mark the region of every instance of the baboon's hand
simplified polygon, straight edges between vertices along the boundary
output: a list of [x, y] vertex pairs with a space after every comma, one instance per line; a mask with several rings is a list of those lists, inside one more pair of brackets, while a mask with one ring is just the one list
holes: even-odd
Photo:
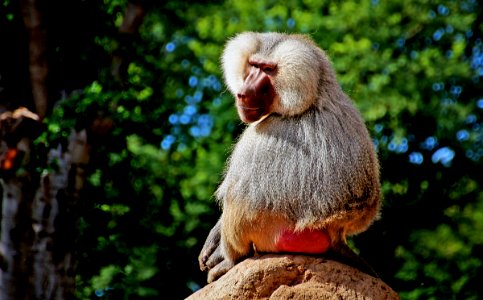
[[227, 260], [224, 260], [222, 257], [222, 261], [216, 264], [213, 268], [209, 270], [208, 275], [207, 282], [210, 283], [216, 280], [220, 277], [226, 273], [232, 268], [234, 267], [235, 263], [231, 261]]
[[220, 219], [216, 224], [211, 230], [207, 238], [198, 258], [201, 271], [206, 271], [211, 269], [221, 262], [223, 260], [223, 256], [221, 252], [221, 247], [220, 243], [221, 235], [220, 229], [221, 225]]

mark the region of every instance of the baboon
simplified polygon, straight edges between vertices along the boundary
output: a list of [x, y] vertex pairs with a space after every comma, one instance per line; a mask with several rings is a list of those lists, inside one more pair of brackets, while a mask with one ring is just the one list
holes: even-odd
[[327, 56], [311, 39], [303, 35], [292, 34], [247, 32], [240, 34], [228, 41], [222, 56], [222, 64], [226, 85], [234, 96], [238, 115], [247, 126], [235, 146], [227, 164], [223, 181], [214, 195], [222, 207], [222, 215], [210, 233], [200, 254], [199, 261], [202, 270], [209, 270], [207, 282], [212, 282], [225, 273], [241, 260], [255, 252], [289, 252], [315, 254], [334, 253], [353, 261], [360, 269], [373, 270], [360, 263], [357, 255], [347, 246], [346, 236], [359, 233], [367, 229], [379, 213], [380, 199], [379, 165], [373, 144], [360, 114], [337, 82], [335, 73]]

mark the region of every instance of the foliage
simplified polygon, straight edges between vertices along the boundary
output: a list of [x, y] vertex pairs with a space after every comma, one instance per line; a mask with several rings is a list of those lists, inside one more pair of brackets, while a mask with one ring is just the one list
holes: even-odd
[[[367, 258], [384, 279], [407, 299], [448, 298], [479, 298], [483, 292], [476, 282], [482, 275], [481, 235], [478, 231], [483, 221], [478, 210], [483, 198], [481, 190], [481, 163], [483, 131], [481, 121], [483, 105], [481, 79], [483, 75], [482, 8], [476, 1], [423, 1], [368, 1], [354, 2], [293, 1], [283, 4], [267, 1], [253, 4], [240, 1], [229, 1], [221, 14], [212, 13], [198, 21], [197, 29], [201, 37], [210, 36], [214, 43], [220, 43], [226, 34], [231, 35], [242, 30], [273, 30], [309, 33], [328, 53], [332, 59], [342, 85], [361, 110], [373, 135], [381, 159], [383, 186], [385, 201], [382, 217], [369, 232], [355, 239], [362, 255]], [[200, 42], [197, 49], [202, 54], [204, 42]]]
[[[127, 46], [117, 32], [127, 1], [119, 0], [99, 3], [78, 0], [50, 5], [49, 33], [52, 52], [51, 81], [60, 98], [47, 122], [48, 130], [38, 143], [54, 146], [66, 138], [71, 127], [82, 128], [96, 120], [115, 124], [111, 133], [97, 138], [89, 184], [85, 191], [79, 238], [78, 296], [82, 299], [99, 298], [117, 299], [158, 298], [167, 291], [182, 299], [205, 282], [204, 274], [197, 270], [197, 254], [207, 233], [219, 214], [212, 197], [232, 143], [242, 128], [232, 107], [232, 100], [222, 85], [219, 67], [219, 57], [226, 39], [238, 32], [248, 30], [308, 33], [332, 58], [340, 83], [362, 112], [373, 137], [381, 160], [384, 198], [382, 217], [368, 232], [354, 238], [354, 244], [387, 282], [406, 299], [479, 299], [483, 294], [478, 279], [483, 277], [483, 199], [481, 174], [483, 93], [481, 83], [483, 74], [482, 5], [475, 0], [457, 1], [326, 1], [294, 0], [285, 2], [228, 0], [221, 3], [187, 3], [168, 1], [163, 4], [151, 3], [138, 37]], [[0, 47], [1, 100], [14, 104], [28, 104], [24, 76], [15, 72], [15, 62], [26, 68], [24, 43], [18, 36], [22, 32], [18, 4], [4, 0], [0, 14], [0, 39], [12, 38], [11, 50]], [[110, 74], [111, 57], [122, 49], [130, 61], [124, 82], [115, 81]], [[76, 28], [76, 21], [85, 26]]]

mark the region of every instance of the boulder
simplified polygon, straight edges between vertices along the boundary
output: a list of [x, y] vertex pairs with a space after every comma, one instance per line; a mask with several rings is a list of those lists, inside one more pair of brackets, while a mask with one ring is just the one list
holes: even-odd
[[187, 298], [187, 300], [210, 299], [320, 299], [399, 299], [397, 293], [381, 280], [373, 277], [354, 268], [333, 260], [329, 260], [321, 257], [298, 255], [283, 255], [267, 254], [246, 259], [238, 264], [221, 278], [199, 290]]

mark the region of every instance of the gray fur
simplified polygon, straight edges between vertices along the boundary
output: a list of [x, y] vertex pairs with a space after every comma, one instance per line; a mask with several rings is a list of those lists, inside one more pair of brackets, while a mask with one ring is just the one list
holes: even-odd
[[248, 206], [252, 210], [269, 209], [285, 215], [302, 226], [328, 218], [331, 214], [364, 206], [379, 199], [378, 169], [373, 147], [366, 130], [356, 110], [347, 101], [339, 102], [340, 111], [312, 108], [301, 115], [289, 118], [276, 115], [270, 116], [259, 123], [251, 124], [245, 131], [236, 145], [229, 162], [225, 177], [216, 194], [218, 201], [236, 202], [239, 206]]
[[[324, 53], [311, 42], [299, 35], [293, 36], [278, 34], [271, 35], [265, 40], [262, 33], [257, 39], [257, 52], [249, 54], [246, 57], [263, 55], [270, 58], [269, 52], [273, 52], [287, 40], [296, 39], [306, 43], [299, 50], [306, 53], [290, 53], [283, 56], [284, 60], [279, 63], [281, 74], [289, 74], [290, 79], [298, 79], [291, 93], [300, 94], [304, 93], [304, 83], [307, 84], [315, 78], [300, 78], [296, 75], [301, 68], [306, 69], [301, 74], [317, 73], [318, 93], [308, 109], [297, 115], [283, 115], [283, 108], [259, 122], [250, 124], [238, 141], [230, 158], [224, 180], [215, 194], [219, 202], [233, 202], [253, 210], [268, 209], [285, 215], [297, 223], [297, 227], [304, 227], [344, 211], [361, 210], [366, 206], [378, 205], [380, 195], [378, 163], [371, 140], [359, 113], [338, 85], [331, 65]], [[310, 61], [304, 57], [316, 57], [318, 61]], [[279, 86], [277, 91], [291, 87]], [[310, 73], [307, 68], [315, 69]]]
[[268, 111], [255, 122], [249, 124], [237, 142], [226, 168], [223, 181], [216, 192], [217, 201], [224, 207], [222, 216], [209, 235], [198, 258], [202, 270], [209, 270], [208, 281], [216, 280], [256, 248], [266, 252], [278, 252], [277, 243], [279, 237], [286, 230], [303, 230], [307, 228], [324, 231], [330, 237], [332, 250], [350, 258], [356, 257], [345, 244], [346, 235], [364, 231], [378, 214], [380, 199], [379, 166], [374, 147], [360, 114], [340, 88], [330, 62], [324, 52], [305, 36], [274, 33], [259, 33], [249, 32], [240, 34], [228, 42], [222, 57], [223, 68], [226, 84], [235, 97], [242, 87], [250, 69], [249, 61], [261, 61], [276, 65], [276, 72], [268, 78], [276, 93]]

